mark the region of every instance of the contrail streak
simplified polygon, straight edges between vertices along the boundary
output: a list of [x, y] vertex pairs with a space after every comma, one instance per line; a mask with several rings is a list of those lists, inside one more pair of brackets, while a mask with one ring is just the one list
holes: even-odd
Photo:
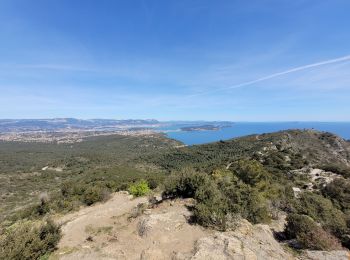
[[306, 70], [312, 68], [326, 65], [350, 60], [350, 55], [349, 55], [338, 58], [324, 61], [323, 61], [298, 67], [287, 70], [282, 72], [276, 73], [250, 81], [245, 82], [231, 86], [210, 91], [198, 93], [196, 94], [190, 95], [187, 97], [194, 97], [196, 96], [208, 94], [226, 90], [240, 88], [246, 86], [252, 85], [256, 83], [264, 81], [284, 75], [300, 71]]

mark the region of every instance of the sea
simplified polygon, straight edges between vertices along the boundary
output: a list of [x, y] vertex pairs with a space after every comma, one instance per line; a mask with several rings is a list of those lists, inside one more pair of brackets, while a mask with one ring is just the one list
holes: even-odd
[[269, 133], [283, 130], [294, 129], [312, 129], [329, 132], [333, 133], [347, 140], [350, 140], [350, 122], [237, 122], [228, 127], [221, 128], [215, 131], [181, 131], [180, 128], [173, 125], [171, 129], [167, 129], [166, 133], [168, 137], [182, 142], [187, 145], [196, 145], [234, 138], [254, 134], [258, 134]]

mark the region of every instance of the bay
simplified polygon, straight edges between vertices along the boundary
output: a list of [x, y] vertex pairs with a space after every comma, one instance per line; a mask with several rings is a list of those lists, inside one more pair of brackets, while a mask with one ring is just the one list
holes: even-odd
[[350, 140], [350, 122], [238, 122], [229, 127], [225, 127], [215, 131], [181, 131], [175, 126], [172, 127], [173, 130], [169, 129], [167, 132], [167, 136], [182, 142], [187, 145], [193, 145], [213, 142], [221, 140], [225, 140], [246, 135], [268, 133], [284, 130], [293, 129], [314, 129], [316, 130], [330, 132], [340, 136], [345, 139]]

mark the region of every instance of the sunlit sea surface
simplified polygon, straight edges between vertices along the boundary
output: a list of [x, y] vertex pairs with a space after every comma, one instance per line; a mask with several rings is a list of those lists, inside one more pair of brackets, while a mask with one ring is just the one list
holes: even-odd
[[232, 127], [225, 127], [215, 131], [181, 131], [179, 130], [181, 126], [172, 126], [172, 129], [167, 129], [167, 133], [168, 137], [178, 140], [188, 145], [202, 144], [239, 137], [252, 134], [258, 134], [267, 133], [290, 129], [313, 129], [330, 132], [338, 135], [348, 140], [350, 139], [350, 122], [283, 122], [259, 123], [249, 122], [251, 123], [243, 122], [233, 123]]

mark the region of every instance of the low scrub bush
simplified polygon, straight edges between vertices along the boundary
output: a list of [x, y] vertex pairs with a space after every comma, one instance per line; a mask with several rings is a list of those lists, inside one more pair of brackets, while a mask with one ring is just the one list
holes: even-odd
[[204, 186], [209, 185], [210, 181], [210, 177], [206, 174], [201, 173], [197, 172], [190, 168], [184, 168], [179, 173], [175, 173], [168, 177], [164, 185], [165, 186], [163, 194], [164, 197], [175, 197], [194, 198], [196, 192], [200, 187]]
[[25, 219], [36, 219], [44, 216], [51, 211], [50, 204], [53, 202], [48, 200], [48, 197], [43, 197], [39, 196], [40, 202], [32, 205], [30, 205], [16, 212], [11, 218], [12, 221], [15, 222], [18, 220]]
[[332, 200], [333, 204], [343, 211], [347, 211], [350, 210], [350, 180], [343, 179], [339, 178], [340, 179], [336, 179], [327, 185], [322, 189], [322, 194], [326, 197]]
[[[254, 164], [252, 168], [248, 166], [238, 173], [238, 171], [232, 172], [225, 170], [214, 170], [211, 175], [196, 172], [190, 169], [185, 169], [169, 178], [165, 184], [165, 190], [163, 195], [166, 197], [190, 197], [195, 198], [197, 203], [194, 207], [194, 220], [201, 225], [218, 229], [223, 230], [234, 226], [237, 218], [241, 217], [245, 218], [254, 223], [269, 222], [270, 216], [267, 206], [268, 201], [264, 195], [260, 190], [261, 187], [260, 182], [265, 182], [265, 177], [260, 175], [260, 164]], [[244, 180], [255, 185], [254, 187], [240, 180], [238, 176], [246, 174], [250, 175], [250, 177], [245, 176]], [[235, 171], [239, 168], [235, 166]]]
[[247, 184], [254, 186], [257, 186], [268, 181], [271, 177], [264, 167], [261, 163], [255, 160], [239, 160], [231, 166], [235, 175], [240, 179]]
[[279, 198], [283, 195], [284, 191], [283, 187], [280, 183], [282, 177], [277, 174], [274, 175], [267, 170], [259, 161], [253, 160], [249, 160], [245, 159], [243, 160], [239, 160], [231, 165], [233, 175], [238, 178], [233, 178], [232, 180], [235, 185], [242, 186], [240, 183], [246, 184], [246, 187], [251, 187], [254, 191], [258, 192], [261, 196], [267, 199], [273, 200]]
[[341, 249], [341, 245], [336, 237], [331, 234], [323, 229], [314, 222], [313, 219], [308, 216], [304, 215], [293, 214], [289, 214], [287, 218], [287, 224], [285, 230], [285, 232], [288, 238], [292, 239], [296, 238], [302, 247], [306, 249], [317, 250], [334, 250]]
[[47, 220], [40, 223], [36, 223], [31, 221], [24, 221], [18, 222], [5, 229], [0, 236], [0, 259], [16, 259], [27, 260], [38, 259], [54, 250], [61, 236], [60, 232], [60, 228], [51, 221]]
[[129, 186], [128, 190], [130, 193], [131, 194], [136, 197], [147, 195], [151, 190], [148, 185], [147, 181], [143, 180], [141, 180]]
[[231, 181], [233, 182], [220, 183], [220, 188], [223, 193], [225, 197], [229, 201], [230, 211], [231, 212], [239, 213], [242, 217], [248, 220], [253, 223], [265, 223], [270, 221], [270, 217], [267, 206], [267, 199], [263, 195], [258, 189], [251, 186], [240, 181], [241, 180]]
[[306, 192], [301, 195], [299, 202], [298, 200], [295, 208], [296, 208], [298, 214], [307, 215], [323, 226], [323, 228], [331, 232], [331, 233], [339, 238], [345, 234], [347, 229], [345, 217], [344, 213], [338, 209], [334, 207], [331, 201], [318, 194], [310, 192]]
[[83, 203], [84, 203], [89, 206], [90, 205], [94, 204], [94, 203], [107, 200], [109, 196], [109, 194], [108, 190], [99, 186], [89, 186], [84, 192], [82, 198]]
[[194, 208], [194, 218], [196, 222], [204, 226], [208, 227], [212, 227], [221, 230], [225, 230], [229, 227], [230, 223], [228, 222], [229, 210], [228, 202], [221, 192], [218, 189], [214, 182], [210, 182], [206, 185], [202, 185], [197, 189], [194, 197], [198, 201]]

